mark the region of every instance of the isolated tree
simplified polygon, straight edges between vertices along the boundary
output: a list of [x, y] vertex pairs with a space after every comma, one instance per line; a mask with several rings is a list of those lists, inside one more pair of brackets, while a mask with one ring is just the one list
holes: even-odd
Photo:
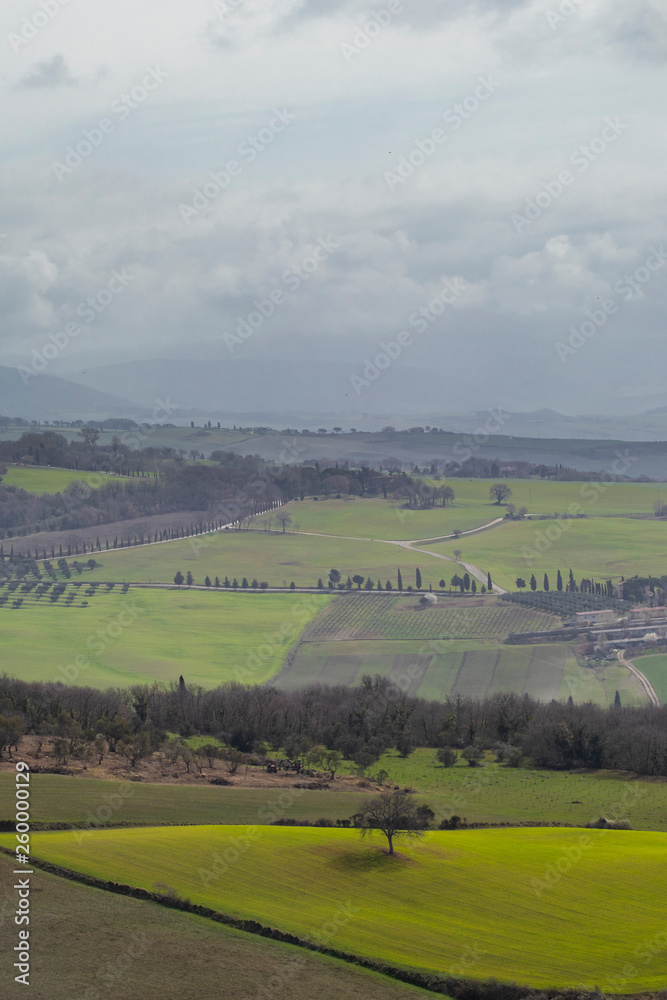
[[532, 591], [535, 592], [537, 588], [537, 582], [534, 573], [531, 577], [530, 582], [530, 586]]
[[492, 593], [493, 589], [493, 585], [491, 575], [489, 571], [487, 574], [487, 588], [490, 593]]
[[336, 569], [331, 569], [329, 573], [329, 580], [334, 586], [338, 584], [341, 579], [341, 573]]
[[83, 440], [87, 448], [94, 452], [100, 434], [99, 430], [93, 427], [84, 427], [79, 431], [79, 435]]
[[365, 589], [369, 591], [373, 590], [374, 586], [374, 584], [373, 580], [369, 577], [368, 577], [365, 583]]
[[521, 590], [525, 588], [526, 586], [526, 581], [522, 578], [518, 577], [515, 582], [517, 589]]
[[361, 574], [356, 574], [352, 577], [353, 583], [357, 584], [357, 588], [360, 590], [364, 582], [364, 578]]
[[615, 693], [614, 704], [614, 708], [617, 709], [621, 709], [622, 707], [621, 699], [620, 694], [618, 690], [616, 690]]
[[422, 579], [420, 570], [417, 566], [416, 571], [416, 589], [420, 590], [422, 587]]
[[471, 745], [462, 750], [461, 757], [468, 762], [469, 766], [473, 767], [478, 766], [483, 756], [482, 750], [475, 746]]
[[456, 561], [460, 561], [461, 556], [462, 554], [462, 550], [458, 549], [454, 549], [453, 552]]
[[292, 522], [292, 518], [290, 514], [286, 511], [280, 510], [277, 515], [277, 519], [282, 527], [282, 532], [285, 533], [286, 529]]
[[543, 583], [543, 588], [545, 592], [549, 592], [550, 588], [548, 576], [546, 572], [545, 571]]
[[477, 585], [476, 581], [473, 577], [471, 580], [471, 591], [473, 594], [476, 593], [477, 589]]
[[178, 586], [180, 587], [183, 583], [185, 578], [184, 577], [180, 570], [178, 570], [174, 578], [174, 583]]
[[512, 496], [512, 490], [507, 484], [501, 483], [496, 483], [489, 488], [489, 497], [498, 505], [502, 504], [504, 500]]
[[446, 581], [443, 579], [442, 578], [439, 582], [439, 586], [442, 590], [443, 589], [446, 587]]
[[437, 750], [436, 755], [437, 759], [443, 767], [453, 767], [458, 758], [456, 753], [451, 747], [442, 747]]
[[204, 583], [206, 587], [210, 587], [211, 585], [211, 581], [209, 576], [207, 575], [205, 578], [205, 579]]
[[463, 578], [464, 588], [467, 592], [470, 588], [470, 584], [471, 582], [469, 574], [466, 572]]
[[561, 573], [560, 569], [558, 569], [557, 574], [557, 591], [562, 592], [563, 588], [563, 582]]
[[397, 584], [398, 590], [402, 592], [403, 588], [403, 584], [401, 572], [399, 567], [397, 574]]
[[420, 819], [417, 811], [418, 807], [411, 797], [401, 793], [387, 792], [371, 800], [352, 818], [354, 823], [360, 830], [362, 837], [380, 831], [388, 840], [389, 854], [394, 855], [393, 840], [402, 835], [412, 838], [421, 836]]
[[188, 570], [186, 578], [186, 583], [188, 586], [192, 586], [194, 582], [194, 578], [192, 572]]

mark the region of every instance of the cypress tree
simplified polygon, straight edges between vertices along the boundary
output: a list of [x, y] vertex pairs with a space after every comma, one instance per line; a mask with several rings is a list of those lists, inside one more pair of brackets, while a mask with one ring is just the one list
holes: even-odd
[[400, 568], [398, 569], [397, 578], [397, 582], [398, 590], [402, 592], [403, 588], [402, 576], [401, 573]]

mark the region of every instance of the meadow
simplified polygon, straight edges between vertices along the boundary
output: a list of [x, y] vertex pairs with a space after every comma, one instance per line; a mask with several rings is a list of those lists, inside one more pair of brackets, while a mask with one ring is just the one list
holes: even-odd
[[291, 690], [314, 683], [352, 685], [360, 683], [363, 676], [379, 674], [390, 679], [408, 694], [435, 700], [457, 695], [482, 698], [502, 691], [512, 691], [542, 700], [573, 698], [576, 703], [592, 702], [604, 706], [613, 705], [616, 689], [626, 707], [648, 704], [645, 693], [631, 673], [618, 662], [612, 661], [596, 668], [580, 666], [573, 646], [569, 643], [525, 645], [508, 645], [498, 642], [475, 640], [356, 640], [346, 641], [302, 641], [293, 659], [272, 682], [280, 689]]
[[[433, 748], [419, 748], [405, 759], [392, 749], [367, 771], [373, 777], [385, 770], [388, 783], [416, 789], [419, 797], [434, 809], [437, 822], [456, 813], [470, 823], [512, 823], [539, 822], [584, 825], [601, 817], [628, 819], [634, 829], [667, 831], [667, 780], [640, 778], [620, 772], [596, 771], [561, 772], [509, 767], [494, 763], [492, 753], [486, 754], [484, 767], [471, 768], [461, 760], [451, 769], [439, 765]], [[33, 822], [49, 822], [152, 825], [171, 824], [257, 824], [284, 817], [299, 821], [346, 820], [359, 809], [363, 789], [337, 777], [327, 791], [286, 789], [283, 784], [261, 788], [243, 786], [242, 776], [234, 787], [167, 784], [133, 783], [35, 773], [31, 777]], [[0, 792], [8, 803], [15, 783], [13, 774], [0, 772]], [[215, 774], [227, 773], [218, 765]]]
[[184, 574], [191, 570], [196, 584], [203, 584], [207, 574], [213, 581], [215, 576], [251, 580], [267, 581], [271, 587], [288, 587], [293, 580], [298, 587], [314, 587], [320, 577], [326, 586], [330, 569], [335, 568], [341, 572], [343, 580], [358, 573], [384, 585], [388, 578], [396, 588], [398, 567], [403, 575], [404, 586], [415, 585], [415, 569], [419, 565], [426, 586], [432, 583], [435, 590], [443, 574], [448, 578], [461, 568], [457, 564], [387, 544], [313, 536], [291, 533], [254, 531], [224, 531], [170, 542], [94, 554], [101, 565], [90, 574], [91, 578], [105, 581], [152, 582], [172, 583], [178, 569]]
[[557, 569], [561, 570], [566, 583], [570, 568], [577, 579], [594, 577], [601, 582], [609, 578], [615, 581], [635, 575], [661, 575], [667, 562], [667, 527], [666, 523], [625, 518], [586, 518], [588, 519], [508, 522], [486, 532], [457, 541], [429, 543], [427, 549], [453, 557], [454, 548], [462, 549], [462, 559], [491, 573], [494, 582], [514, 591], [516, 578], [521, 577], [528, 581], [533, 572], [542, 590], [543, 573], [548, 572], [551, 588], [555, 589]]
[[662, 704], [667, 703], [667, 655], [663, 653], [661, 654], [651, 654], [633, 658], [636, 667], [645, 674], [649, 681], [652, 685]]
[[[412, 540], [441, 537], [458, 529], [465, 531], [477, 528], [505, 515], [506, 505], [498, 505], [489, 498], [489, 489], [495, 480], [446, 478], [436, 481], [427, 477], [424, 481], [433, 486], [450, 485], [455, 493], [455, 503], [429, 510], [410, 510], [405, 507], [405, 500], [353, 497], [309, 499], [290, 503], [287, 508], [299, 530], [386, 540]], [[513, 492], [508, 501], [519, 507], [525, 506], [531, 514], [567, 513], [571, 505], [576, 504], [589, 516], [633, 514], [652, 514], [654, 501], [667, 502], [667, 485], [659, 483], [606, 483], [598, 484], [555, 482], [547, 480], [503, 479]]]
[[59, 681], [102, 688], [157, 682], [177, 682], [181, 673], [189, 683], [211, 687], [234, 680], [250, 683], [263, 683], [275, 674], [303, 628], [330, 600], [329, 594], [237, 594], [220, 592], [134, 589], [124, 595], [116, 589], [109, 593], [99, 592], [87, 607], [41, 604], [26, 605], [16, 610], [8, 606], [0, 609], [4, 650], [12, 652], [4, 659], [4, 668], [22, 680]]
[[[466, 975], [544, 987], [581, 987], [627, 993], [662, 989], [667, 973], [667, 952], [663, 947], [652, 952], [647, 948], [665, 929], [663, 888], [665, 834], [625, 831], [526, 829], [433, 833], [420, 842], [397, 841], [401, 856], [389, 857], [377, 842], [362, 842], [357, 831], [314, 828], [204, 827], [96, 831], [77, 846], [70, 833], [35, 833], [32, 837], [32, 855], [102, 879], [128, 883], [152, 891], [157, 881], [196, 903], [308, 937], [345, 908], [349, 919], [340, 921], [335, 947], [373, 958], [439, 972], [452, 972], [474, 945], [475, 962]], [[12, 838], [3, 834], [0, 843], [11, 845]], [[648, 957], [638, 960], [638, 948]], [[590, 919], [597, 911], [604, 919]], [[621, 990], [613, 978], [623, 979]]]
[[[89, 484], [93, 474], [79, 471], [37, 466], [8, 466], [7, 474], [1, 478], [4, 486], [13, 486], [37, 495], [61, 493], [71, 484], [75, 482], [83, 482]], [[95, 473], [94, 484], [99, 485], [112, 480], [118, 480], [116, 476]]]
[[[31, 914], [31, 971], [30, 996], [36, 1000], [68, 1000], [112, 995], [118, 1000], [140, 997], [144, 1000], [181, 1000], [185, 997], [212, 997], [218, 995], [223, 979], [226, 1000], [242, 1000], [263, 994], [276, 975], [289, 991], [290, 1000], [310, 1000], [314, 997], [343, 996], [356, 1000], [412, 1000], [424, 992], [342, 962], [216, 924], [207, 919], [84, 886], [35, 869], [30, 885], [39, 902]], [[25, 995], [25, 987], [14, 982], [14, 954], [8, 946], [0, 951], [0, 971], [5, 999], [16, 1000]], [[5, 887], [14, 884], [11, 859], [0, 855], [0, 876]], [[77, 949], [76, 961], [72, 961], [72, 941], [86, 943]], [[13, 902], [12, 896], [6, 894], [2, 904]]]

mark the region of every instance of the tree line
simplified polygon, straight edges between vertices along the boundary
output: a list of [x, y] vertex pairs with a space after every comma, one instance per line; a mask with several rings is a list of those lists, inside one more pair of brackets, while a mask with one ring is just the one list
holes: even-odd
[[544, 703], [517, 694], [502, 693], [481, 700], [453, 695], [441, 702], [424, 700], [404, 693], [409, 681], [394, 683], [386, 678], [365, 676], [357, 688], [318, 685], [292, 692], [232, 683], [210, 690], [184, 683], [141, 685], [105, 691], [53, 682], [27, 682], [5, 675], [0, 678], [0, 752], [19, 743], [23, 733], [67, 739], [71, 725], [75, 738], [91, 747], [99, 737], [106, 742], [108, 752], [116, 752], [121, 739], [137, 740], [137, 746], [160, 747], [173, 732], [183, 738], [198, 735], [219, 739], [226, 747], [248, 755], [269, 747], [280, 748], [289, 758], [298, 758], [317, 746], [337, 753], [360, 768], [370, 768], [387, 749], [395, 748], [406, 757], [418, 746], [458, 750], [503, 748], [509, 759], [527, 759], [541, 767], [556, 769], [588, 768], [625, 770], [648, 775], [667, 775], [667, 707], [626, 708], [620, 705], [606, 709], [591, 704], [577, 705], [572, 700]]

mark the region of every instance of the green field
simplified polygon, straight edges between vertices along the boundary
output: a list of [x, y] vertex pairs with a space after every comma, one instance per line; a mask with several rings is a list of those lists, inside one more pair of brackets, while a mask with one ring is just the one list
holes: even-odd
[[544, 571], [548, 573], [551, 585], [555, 590], [556, 572], [560, 568], [566, 582], [570, 567], [578, 581], [583, 577], [619, 581], [621, 576], [644, 575], [662, 575], [667, 565], [667, 527], [666, 523], [618, 518], [589, 518], [591, 519], [528, 521], [505, 523], [487, 532], [453, 542], [428, 543], [429, 550], [452, 556], [454, 548], [461, 548], [463, 560], [491, 572], [494, 582], [508, 589], [515, 590], [515, 579], [520, 576], [527, 580], [534, 572], [541, 590]]
[[633, 658], [636, 667], [643, 672], [653, 687], [661, 703], [663, 704], [667, 703], [667, 654], [655, 654]]
[[215, 576], [250, 580], [254, 577], [274, 587], [287, 587], [293, 581], [300, 587], [314, 587], [320, 577], [326, 585], [330, 569], [337, 568], [345, 579], [358, 573], [384, 584], [388, 578], [396, 588], [398, 567], [403, 574], [404, 586], [415, 585], [415, 567], [420, 566], [426, 588], [431, 581], [435, 590], [441, 577], [453, 575], [461, 567], [436, 557], [416, 554], [401, 547], [379, 542], [368, 542], [285, 533], [266, 533], [262, 531], [227, 531], [165, 543], [94, 554], [101, 566], [90, 573], [90, 578], [107, 581], [152, 582], [171, 583], [178, 569], [184, 574], [191, 570], [197, 584], [203, 584], [206, 574], [213, 580]]
[[[419, 990], [339, 961], [231, 929], [203, 918], [80, 885], [36, 869], [30, 880], [38, 903], [31, 913], [31, 952], [32, 974], [29, 991], [33, 1000], [70, 1000], [111, 995], [118, 1000], [179, 1000], [220, 996], [220, 982], [224, 982], [224, 1000], [241, 1000], [260, 995], [274, 976], [282, 988], [274, 995], [299, 1000], [343, 996], [352, 1000], [410, 1000], [425, 995]], [[5, 1000], [17, 1000], [25, 995], [25, 985], [14, 983], [14, 952], [7, 946], [0, 953], [0, 972]], [[11, 859], [0, 855], [0, 876], [7, 887], [14, 883]], [[72, 961], [72, 941], [86, 943], [77, 949], [76, 961]]]
[[47, 494], [53, 494], [62, 492], [72, 483], [81, 481], [90, 485], [92, 476], [92, 485], [97, 486], [112, 480], [116, 481], [118, 477], [106, 475], [102, 473], [89, 473], [78, 471], [53, 468], [38, 467], [9, 466], [7, 473], [2, 479], [3, 486], [15, 486], [21, 489], [38, 495]]
[[604, 706], [613, 705], [616, 689], [620, 694], [624, 706], [645, 705], [649, 702], [639, 683], [624, 666], [612, 661], [596, 669], [579, 666], [574, 648], [569, 644], [509, 645], [478, 640], [398, 641], [394, 640], [310, 641], [300, 643], [293, 661], [273, 681], [282, 690], [293, 690], [314, 683], [350, 685], [360, 683], [363, 676], [379, 674], [389, 678], [408, 694], [435, 700], [457, 695], [481, 698], [502, 691], [511, 691], [542, 700], [573, 698], [576, 703], [593, 702]]
[[[406, 509], [404, 499], [370, 499], [350, 496], [339, 499], [308, 500], [290, 503], [287, 509], [300, 530], [378, 539], [407, 540], [430, 538], [446, 535], [457, 529], [464, 531], [476, 528], [504, 516], [507, 506], [495, 504], [489, 497], [490, 480], [452, 478], [439, 480], [425, 479], [432, 486], [450, 485], [456, 494], [454, 504], [425, 511]], [[653, 503], [661, 496], [664, 503], [667, 498], [666, 484], [654, 483], [647, 484], [613, 483], [595, 484], [503, 479], [512, 490], [512, 496], [507, 500], [519, 507], [524, 506], [533, 514], [567, 513], [572, 504], [577, 504], [589, 517], [605, 515], [638, 513], [653, 514]]]
[[87, 608], [44, 604], [0, 609], [4, 649], [11, 650], [4, 667], [22, 680], [61, 681], [102, 688], [160, 681], [177, 681], [181, 673], [189, 683], [211, 687], [234, 680], [246, 683], [263, 683], [275, 674], [303, 628], [331, 598], [326, 594], [236, 594], [218, 592], [134, 589], [124, 595], [115, 590], [95, 597]]
[[[667, 831], [667, 782], [663, 779], [642, 779], [609, 771], [587, 772], [562, 772], [511, 768], [493, 763], [490, 753], [483, 768], [470, 769], [463, 761], [451, 769], [439, 766], [433, 749], [422, 748], [403, 759], [395, 750], [387, 753], [369, 769], [372, 776], [385, 769], [394, 785], [414, 787], [435, 812], [437, 822], [456, 813], [470, 822], [503, 823], [544, 822], [586, 825], [602, 816], [628, 819], [634, 829]], [[129, 823], [141, 825], [180, 824], [243, 824], [266, 823], [282, 817], [313, 822], [322, 817], [332, 821], [347, 819], [359, 809], [360, 790], [349, 790], [349, 782], [336, 779], [328, 791], [285, 789], [283, 784], [264, 788], [224, 787], [121, 782], [43, 774], [31, 775], [33, 822], [63, 822], [99, 825]], [[4, 772], [0, 774], [1, 801], [10, 803], [14, 775]], [[214, 774], [227, 774], [218, 765]], [[0, 819], [9, 819], [8, 807]]]
[[[464, 954], [474, 945], [475, 965], [463, 973], [476, 978], [495, 977], [541, 987], [606, 987], [609, 992], [633, 992], [663, 989], [667, 972], [667, 952], [663, 947], [644, 964], [637, 959], [621, 990], [611, 984], [638, 950], [665, 932], [663, 881], [666, 836], [654, 833], [535, 829], [434, 833], [410, 847], [409, 854], [391, 858], [378, 846], [361, 841], [356, 830], [198, 827], [94, 832], [78, 847], [69, 833], [32, 834], [33, 855], [104, 879], [128, 883], [150, 890], [159, 881], [192, 901], [308, 937], [344, 911], [334, 947], [398, 964], [442, 972], [456, 971]], [[14, 838], [4, 835], [0, 841], [9, 846]], [[605, 916], [597, 922], [590, 917], [596, 912]]]

